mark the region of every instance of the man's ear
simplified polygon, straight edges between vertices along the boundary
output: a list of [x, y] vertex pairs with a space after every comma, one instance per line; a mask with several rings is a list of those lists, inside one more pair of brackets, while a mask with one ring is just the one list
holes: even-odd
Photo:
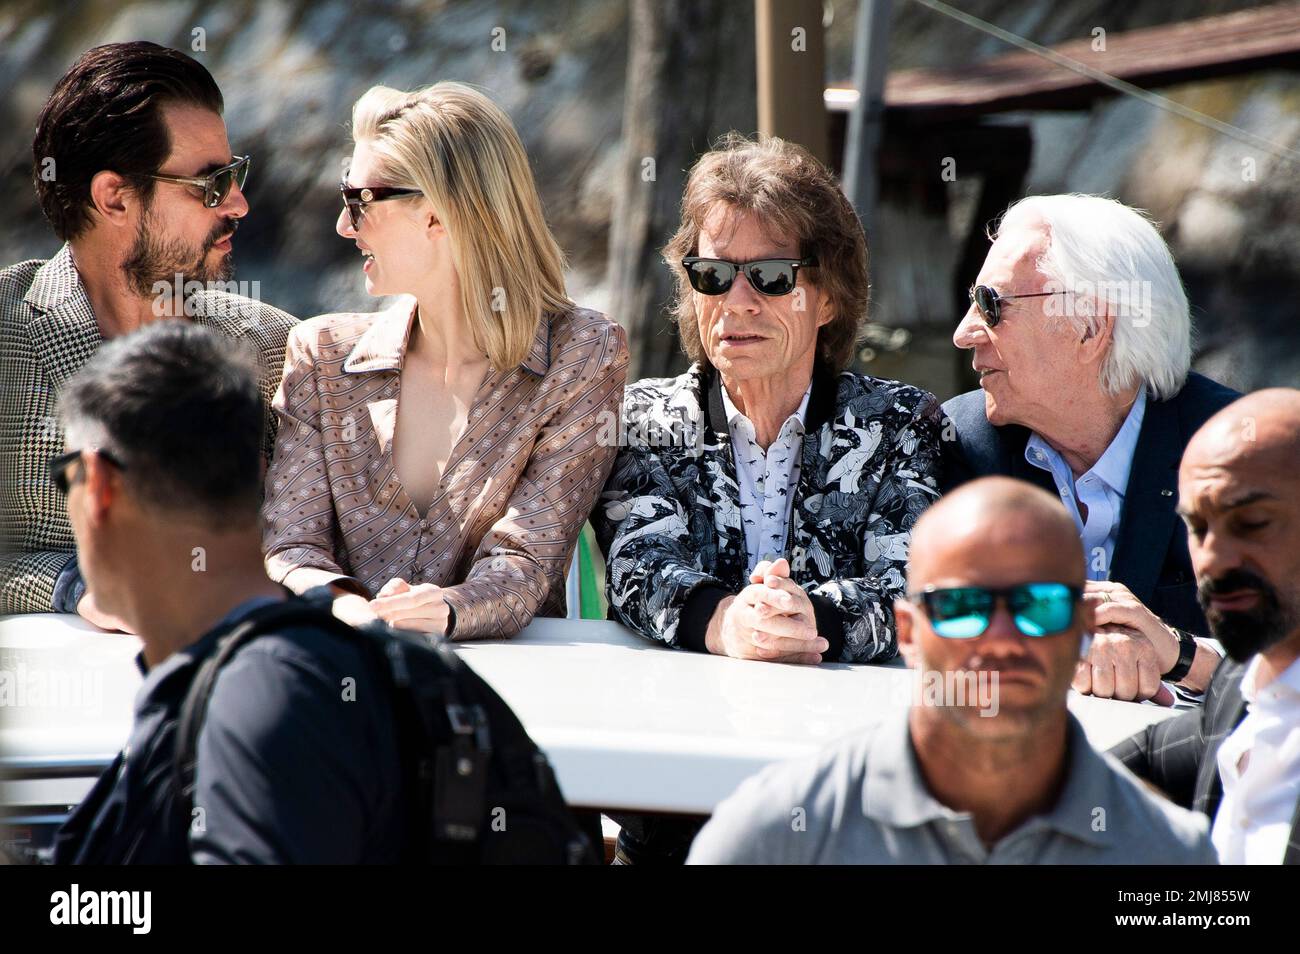
[[816, 318], [816, 325], [820, 328], [831, 322], [834, 318], [834, 307], [829, 297], [820, 289], [818, 289], [818, 312]]
[[87, 450], [82, 454], [80, 465], [84, 471], [82, 480], [86, 513], [92, 525], [100, 525], [105, 522], [110, 508], [121, 496], [122, 490], [120, 470], [105, 462], [94, 450]]
[[129, 209], [140, 201], [126, 179], [117, 173], [108, 170], [97, 173], [92, 179], [90, 191], [93, 208], [98, 215], [105, 220], [117, 225], [125, 225], [129, 217]]
[[914, 638], [915, 606], [905, 599], [895, 598], [894, 603], [895, 626], [899, 650], [909, 668], [919, 668], [916, 656], [918, 649]]
[[1098, 296], [1096, 300], [1097, 314], [1091, 323], [1092, 329], [1086, 330], [1080, 341], [1080, 356], [1083, 363], [1101, 362], [1108, 352], [1112, 343], [1116, 316], [1105, 300]]

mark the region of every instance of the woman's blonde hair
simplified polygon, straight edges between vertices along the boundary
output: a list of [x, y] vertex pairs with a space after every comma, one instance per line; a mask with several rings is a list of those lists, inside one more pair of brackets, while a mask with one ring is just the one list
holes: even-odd
[[373, 148], [385, 186], [420, 189], [449, 234], [453, 260], [459, 281], [464, 312], [479, 345], [497, 370], [512, 368], [527, 358], [539, 322], [546, 313], [561, 313], [574, 307], [564, 287], [564, 256], [547, 225], [532, 172], [521, 141], [507, 114], [485, 95], [462, 83], [442, 82], [410, 93], [376, 85], [354, 104], [352, 119], [353, 138]]

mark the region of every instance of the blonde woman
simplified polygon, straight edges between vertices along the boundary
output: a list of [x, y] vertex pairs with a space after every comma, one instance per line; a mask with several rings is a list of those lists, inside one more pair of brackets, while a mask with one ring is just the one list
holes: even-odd
[[284, 378], [274, 404], [281, 423], [267, 485], [264, 544], [269, 575], [297, 592], [328, 584], [335, 593], [335, 614], [355, 623], [378, 617], [396, 626], [464, 639], [513, 636], [536, 615], [564, 615], [564, 576], [575, 542], [613, 462], [627, 359], [625, 333], [603, 315], [576, 306], [565, 294], [562, 254], [548, 228], [523, 146], [505, 113], [484, 95], [462, 84], [444, 82], [411, 94], [375, 86], [356, 103], [352, 116], [355, 145], [336, 231], [357, 246], [369, 294], [405, 296], [394, 309], [371, 314], [330, 314], [300, 323], [288, 338]]

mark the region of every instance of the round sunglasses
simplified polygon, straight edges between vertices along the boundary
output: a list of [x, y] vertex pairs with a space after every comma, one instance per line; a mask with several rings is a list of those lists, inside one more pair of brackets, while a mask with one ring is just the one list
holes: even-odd
[[777, 297], [789, 294], [796, 286], [799, 267], [814, 267], [818, 264], [815, 256], [801, 259], [777, 258], [740, 263], [720, 259], [691, 256], [680, 260], [693, 289], [701, 294], [715, 296], [724, 294], [731, 288], [739, 273], [743, 273], [753, 288], [762, 295]]
[[1000, 322], [1002, 303], [1018, 299], [1044, 297], [1066, 294], [1065, 290], [1059, 291], [1013, 295], [1001, 295], [989, 285], [976, 285], [971, 288], [968, 293], [970, 300], [975, 306], [988, 327], [994, 327]]
[[188, 177], [157, 173], [149, 176], [150, 179], [203, 189], [203, 206], [214, 209], [222, 204], [236, 185], [242, 190], [247, 177], [251, 161], [251, 156], [235, 157], [231, 163], [216, 170], [204, 177]]
[[908, 594], [909, 601], [922, 604], [936, 634], [946, 639], [971, 639], [983, 635], [990, 625], [999, 601], [1005, 601], [1016, 629], [1024, 636], [1037, 638], [1059, 634], [1069, 629], [1074, 621], [1076, 607], [1083, 596], [1081, 588], [1055, 582], [1032, 582], [1006, 588], [968, 587], [937, 588], [930, 586], [915, 594]]

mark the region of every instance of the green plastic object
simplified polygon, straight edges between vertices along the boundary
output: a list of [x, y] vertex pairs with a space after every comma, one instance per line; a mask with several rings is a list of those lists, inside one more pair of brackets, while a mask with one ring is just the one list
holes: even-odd
[[593, 552], [594, 533], [589, 524], [583, 527], [578, 543], [580, 618], [602, 620], [606, 618], [602, 581], [603, 573], [598, 574]]

